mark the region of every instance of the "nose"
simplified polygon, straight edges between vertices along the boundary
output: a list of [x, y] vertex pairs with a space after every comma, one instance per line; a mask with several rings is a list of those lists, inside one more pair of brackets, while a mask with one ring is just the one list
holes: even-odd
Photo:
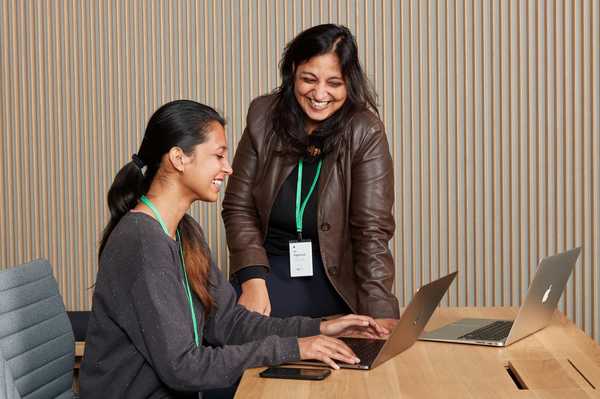
[[325, 101], [329, 98], [329, 93], [327, 91], [325, 83], [320, 83], [315, 87], [314, 92], [314, 99], [318, 101]]
[[227, 175], [231, 175], [233, 172], [231, 165], [226, 157], [224, 158], [223, 159], [223, 172]]

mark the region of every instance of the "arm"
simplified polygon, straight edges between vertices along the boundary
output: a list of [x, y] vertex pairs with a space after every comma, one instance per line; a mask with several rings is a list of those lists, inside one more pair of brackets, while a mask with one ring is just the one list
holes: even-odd
[[213, 345], [238, 345], [249, 341], [262, 339], [271, 335], [276, 335], [282, 337], [302, 337], [320, 334], [320, 320], [303, 317], [291, 317], [286, 319], [267, 317], [257, 313], [249, 311], [244, 307], [236, 303], [234, 289], [225, 279], [222, 273], [213, 265], [211, 269], [211, 278], [216, 284], [210, 291], [217, 302], [217, 308], [207, 320], [205, 329], [207, 342]]
[[[267, 255], [263, 245], [264, 238], [258, 213], [252, 193], [255, 183], [259, 160], [257, 146], [253, 141], [250, 131], [251, 126], [249, 121], [248, 126], [245, 130], [236, 151], [233, 163], [234, 174], [229, 177], [224, 199], [222, 215], [226, 230], [226, 234], [230, 257], [231, 271], [241, 284], [242, 290], [239, 302], [248, 309], [269, 316], [271, 309], [270, 301], [264, 279], [269, 270], [269, 265]], [[250, 119], [251, 114], [260, 112], [255, 110], [257, 101], [251, 104], [248, 114]], [[261, 127], [253, 125], [256, 130]]]
[[[264, 365], [271, 365], [300, 359], [297, 337], [284, 338], [273, 335], [239, 345], [228, 345], [220, 347], [195, 346], [189, 305], [186, 300], [179, 274], [174, 270], [166, 268], [153, 268], [144, 266], [144, 272], [136, 279], [131, 291], [133, 306], [139, 326], [148, 361], [164, 383], [174, 390], [183, 391], [197, 391], [230, 385], [235, 382], [246, 368]], [[155, 257], [150, 262], [170, 264], [173, 260]], [[228, 303], [222, 303], [216, 298], [221, 309], [231, 305], [234, 300], [230, 298]], [[214, 326], [223, 330], [229, 329], [233, 324]], [[202, 324], [202, 312], [197, 312], [200, 324]], [[265, 336], [269, 327], [264, 326]], [[195, 307], [200, 310], [200, 306]]]
[[394, 264], [388, 244], [394, 233], [395, 224], [392, 213], [394, 194], [393, 166], [385, 133], [382, 123], [377, 119], [377, 123], [362, 128], [367, 129], [353, 159], [352, 174], [352, 184], [350, 206], [350, 225], [353, 248], [354, 265], [359, 285], [358, 304], [358, 313], [384, 318], [399, 318], [399, 309], [397, 300], [391, 292], [395, 273]]
[[241, 292], [238, 303], [247, 309], [269, 317], [271, 310], [271, 305], [265, 279], [268, 272], [267, 268], [263, 266], [249, 266], [239, 270], [239, 271], [233, 275], [241, 287]]
[[379, 325], [369, 316], [349, 315], [333, 320], [324, 321], [303, 317], [292, 317], [283, 319], [266, 317], [247, 310], [243, 307], [235, 304], [235, 297], [232, 287], [224, 278], [221, 272], [213, 265], [211, 272], [216, 285], [212, 292], [214, 297], [218, 299], [218, 307], [216, 311], [207, 321], [205, 337], [208, 343], [219, 345], [231, 344], [238, 345], [248, 341], [260, 339], [274, 333], [280, 337], [293, 336], [301, 337], [298, 341], [299, 355], [301, 359], [316, 359], [326, 363], [335, 369], [339, 368], [331, 359], [355, 364], [358, 360], [353, 352], [342, 342], [332, 337], [348, 334], [374, 338], [380, 338], [390, 332]]
[[258, 214], [252, 194], [258, 167], [258, 155], [247, 128], [243, 134], [236, 151], [232, 166], [234, 173], [229, 177], [223, 203], [222, 215], [226, 230], [226, 235], [230, 256], [231, 272], [235, 273], [246, 266], [260, 266], [269, 267], [268, 260], [263, 244], [263, 235]]

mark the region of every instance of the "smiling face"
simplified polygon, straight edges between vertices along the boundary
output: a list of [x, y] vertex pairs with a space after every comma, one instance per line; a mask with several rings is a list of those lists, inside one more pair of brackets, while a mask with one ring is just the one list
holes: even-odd
[[193, 153], [189, 156], [185, 156], [183, 161], [184, 165], [183, 182], [192, 193], [194, 199], [210, 202], [215, 202], [218, 198], [218, 194], [223, 186], [224, 178], [232, 173], [232, 169], [227, 158], [227, 149], [225, 132], [223, 126], [217, 122], [212, 122], [207, 126], [206, 141], [195, 146]]
[[294, 78], [294, 94], [298, 103], [306, 115], [306, 125], [309, 134], [317, 127], [319, 123], [327, 119], [343, 106], [347, 98], [347, 90], [346, 83], [342, 74], [338, 56], [332, 52], [313, 57], [298, 66], [295, 71]]

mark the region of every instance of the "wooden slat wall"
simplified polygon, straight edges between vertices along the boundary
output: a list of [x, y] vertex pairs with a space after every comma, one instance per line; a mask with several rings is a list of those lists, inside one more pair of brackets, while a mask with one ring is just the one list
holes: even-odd
[[[503, 1], [499, 0], [431, 1], [338, 1], [212, 0], [152, 1], [0, 0], [0, 126], [1, 130], [0, 267], [4, 268], [39, 257], [50, 258], [68, 309], [89, 309], [96, 266], [97, 245], [107, 214], [104, 196], [117, 170], [137, 149], [147, 118], [161, 103], [178, 98], [190, 98], [213, 105], [227, 117], [229, 142], [234, 150], [243, 129], [246, 109], [252, 98], [273, 89], [278, 83], [277, 64], [285, 43], [305, 27], [329, 21], [345, 24], [356, 34], [364, 66], [377, 89], [395, 163], [397, 229], [392, 245], [397, 262], [396, 294], [405, 305], [418, 286], [457, 267], [461, 275], [444, 302], [449, 305], [517, 305], [524, 296], [539, 257], [579, 245], [585, 247], [560, 308], [597, 341], [600, 336], [598, 292], [600, 288], [600, 3], [594, 0]], [[195, 206], [192, 213], [205, 228], [219, 265], [227, 269], [226, 245], [219, 204]]]

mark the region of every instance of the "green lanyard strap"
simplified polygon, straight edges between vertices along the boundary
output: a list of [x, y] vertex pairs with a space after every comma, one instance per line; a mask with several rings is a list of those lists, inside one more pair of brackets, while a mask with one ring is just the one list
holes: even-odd
[[308, 193], [304, 200], [305, 201], [301, 201], [302, 177], [303, 173], [303, 159], [300, 159], [298, 165], [298, 176], [297, 180], [296, 201], [295, 217], [296, 219], [296, 228], [298, 235], [299, 239], [302, 240], [303, 218], [304, 212], [307, 204], [314, 190], [320, 174], [322, 164], [322, 160], [319, 160], [316, 173]]
[[[199, 342], [198, 327], [189, 283], [187, 273], [185, 266], [184, 253], [181, 239], [179, 229], [176, 229], [176, 237], [178, 244], [180, 259], [183, 271], [184, 278], [183, 282], [184, 286], [184, 290], [190, 306], [190, 308], [194, 330], [194, 335], [196, 346], [199, 346]], [[139, 200], [146, 205], [153, 213], [166, 235], [170, 236], [167, 227], [154, 204], [143, 194]]]

